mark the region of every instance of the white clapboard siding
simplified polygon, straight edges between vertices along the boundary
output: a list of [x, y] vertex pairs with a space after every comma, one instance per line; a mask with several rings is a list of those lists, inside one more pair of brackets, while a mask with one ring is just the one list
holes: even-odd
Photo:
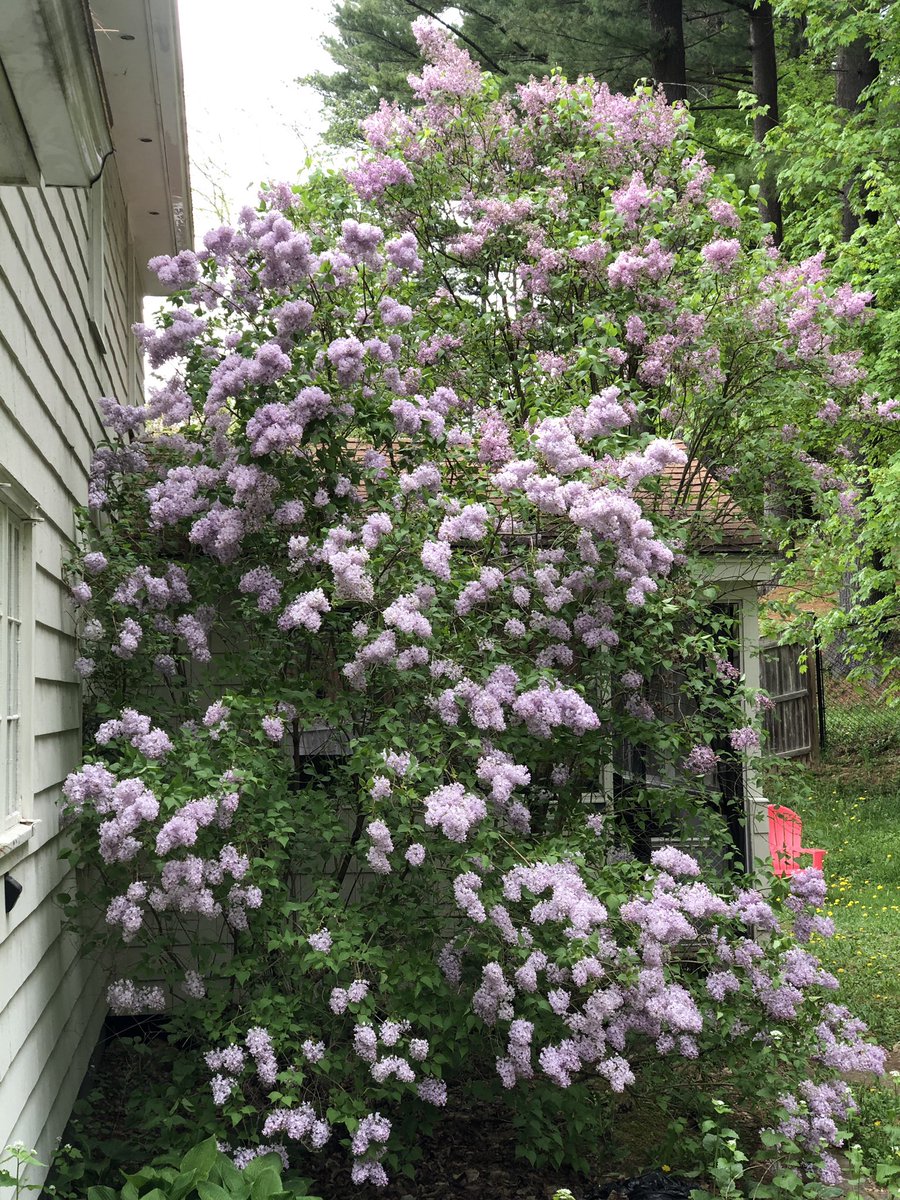
[[35, 1148], [47, 1163], [68, 1118], [105, 1012], [102, 972], [81, 953], [73, 936], [64, 932], [55, 896], [76, 886], [66, 863], [60, 859], [59, 800], [62, 781], [80, 760], [80, 688], [72, 669], [75, 647], [73, 616], [63, 572], [75, 535], [74, 508], [85, 501], [91, 451], [100, 434], [97, 399], [112, 394], [124, 401], [138, 399], [141, 388], [140, 359], [131, 346], [130, 324], [141, 318], [126, 210], [113, 161], [109, 161], [103, 174], [104, 280], [102, 304], [90, 277], [98, 261], [98, 246], [91, 246], [92, 208], [98, 197], [83, 189], [0, 187], [0, 465], [40, 508], [41, 523], [31, 526], [32, 596], [32, 797], [25, 799], [23, 816], [36, 821], [29, 841], [0, 857], [0, 874], [10, 872], [23, 887], [12, 913], [0, 912], [0, 1147], [18, 1139]]

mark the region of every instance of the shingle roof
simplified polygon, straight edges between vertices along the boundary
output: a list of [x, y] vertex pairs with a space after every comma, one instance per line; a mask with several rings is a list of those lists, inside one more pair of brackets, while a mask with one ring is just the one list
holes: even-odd
[[837, 592], [825, 595], [816, 593], [814, 581], [810, 580], [809, 584], [778, 585], [767, 590], [760, 600], [760, 611], [771, 624], [781, 626], [791, 625], [803, 614], [810, 614], [817, 617], [826, 615], [839, 605], [839, 597]]
[[[657, 512], [687, 523], [685, 540], [692, 549], [708, 553], [751, 553], [762, 546], [762, 536], [754, 521], [745, 514], [716, 478], [698, 460], [690, 459], [684, 466], [672, 464], [657, 478], [658, 488], [637, 489], [636, 497], [650, 515]], [[350, 439], [348, 446], [354, 456], [360, 457], [370, 446], [361, 439]], [[688, 450], [684, 443], [677, 443], [682, 449]]]
[[[659, 489], [651, 497], [650, 509], [687, 522], [687, 537], [693, 549], [708, 552], [751, 553], [762, 546], [762, 536], [754, 521], [748, 517], [711, 472], [695, 459], [691, 459], [683, 466], [674, 464], [668, 467], [659, 478]], [[682, 449], [688, 449], [680, 443]]]

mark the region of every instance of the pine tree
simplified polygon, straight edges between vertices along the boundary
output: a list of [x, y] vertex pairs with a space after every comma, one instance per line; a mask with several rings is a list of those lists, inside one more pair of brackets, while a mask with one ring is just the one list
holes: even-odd
[[558, 68], [568, 79], [589, 74], [608, 83], [612, 89], [630, 92], [638, 81], [661, 83], [670, 100], [687, 99], [698, 108], [736, 108], [735, 93], [752, 83], [747, 10], [751, 0], [647, 0], [636, 6], [628, 0], [461, 0], [450, 9], [435, 0], [336, 0], [334, 11], [335, 34], [323, 40], [338, 70], [311, 75], [304, 80], [321, 93], [330, 121], [330, 140], [341, 144], [354, 140], [357, 120], [380, 98], [405, 102], [411, 98], [406, 76], [421, 65], [409, 23], [419, 15], [431, 15], [447, 25], [485, 69], [491, 71], [505, 89]]

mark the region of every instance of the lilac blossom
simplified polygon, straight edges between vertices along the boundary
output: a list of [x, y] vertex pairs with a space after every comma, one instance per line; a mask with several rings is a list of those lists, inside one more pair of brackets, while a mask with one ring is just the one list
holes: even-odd
[[108, 560], [105, 554], [99, 551], [86, 553], [82, 560], [82, 565], [85, 571], [94, 576], [99, 575], [105, 571], [108, 565]]
[[322, 615], [330, 611], [331, 606], [322, 589], [317, 588], [294, 599], [278, 618], [278, 626], [284, 633], [299, 628], [304, 628], [312, 632], [319, 631], [322, 623]]
[[185, 992], [190, 998], [200, 1000], [204, 999], [207, 993], [205, 983], [202, 976], [195, 970], [190, 970], [186, 972], [183, 986]]
[[319, 931], [308, 938], [309, 945], [315, 950], [321, 953], [325, 954], [329, 953], [332, 947], [332, 937], [328, 930], [323, 928]]
[[262, 1027], [252, 1027], [247, 1033], [245, 1040], [246, 1047], [254, 1061], [258, 1077], [263, 1084], [271, 1086], [275, 1085], [277, 1074], [277, 1065], [271, 1038], [267, 1030]]
[[325, 1045], [322, 1041], [317, 1042], [310, 1039], [305, 1039], [301, 1044], [301, 1050], [305, 1058], [309, 1063], [314, 1064], [320, 1062], [325, 1055]]
[[392, 868], [387, 856], [395, 849], [390, 831], [385, 823], [380, 820], [370, 821], [366, 828], [366, 832], [371, 844], [367, 853], [367, 859], [373, 871], [377, 874], [389, 874]]
[[164, 1011], [166, 1006], [165, 994], [159, 986], [148, 985], [142, 986], [129, 979], [119, 979], [108, 986], [106, 996], [109, 1007], [115, 1014], [149, 1014]]
[[267, 715], [262, 718], [261, 724], [264, 732], [268, 740], [274, 743], [279, 743], [283, 740], [285, 732], [284, 721], [278, 716]]
[[481, 541], [486, 535], [487, 531], [488, 511], [482, 504], [472, 504], [465, 507], [456, 515], [445, 518], [440, 527], [438, 536], [439, 540], [448, 542], [452, 545], [464, 541]]
[[690, 751], [683, 764], [684, 769], [694, 774], [705, 775], [713, 771], [720, 760], [718, 755], [708, 746], [696, 745]]
[[707, 264], [715, 271], [725, 273], [731, 270], [740, 252], [740, 242], [736, 239], [718, 239], [709, 243], [702, 248], [701, 253]]
[[343, 221], [340, 248], [349, 255], [354, 264], [363, 264], [377, 270], [381, 263], [381, 258], [376, 249], [383, 239], [383, 231], [377, 226], [367, 223], [361, 223], [351, 219]]
[[413, 843], [407, 849], [404, 856], [407, 862], [414, 867], [418, 867], [422, 865], [425, 860], [426, 854], [425, 847], [420, 843]]
[[553, 729], [560, 727], [568, 728], [578, 735], [599, 728], [600, 722], [595, 712], [578, 693], [557, 683], [552, 687], [544, 681], [539, 687], [519, 695], [513, 704], [513, 711], [518, 718], [523, 721], [531, 733], [540, 737], [550, 737]]
[[388, 1140], [391, 1129], [391, 1123], [388, 1119], [381, 1116], [377, 1111], [362, 1118], [352, 1139], [351, 1147], [354, 1155], [359, 1158], [368, 1151], [372, 1144], [384, 1145]]
[[385, 769], [393, 773], [399, 777], [404, 777], [409, 771], [412, 765], [412, 755], [407, 751], [399, 752], [392, 750], [386, 750], [382, 752]]
[[120, 659], [133, 659], [144, 635], [144, 630], [137, 622], [130, 617], [126, 617], [119, 627], [119, 640], [113, 648], [113, 654]]
[[751, 727], [745, 727], [732, 730], [729, 735], [729, 740], [732, 747], [735, 751], [746, 751], [759, 749], [760, 745], [760, 736], [758, 732]]
[[486, 807], [483, 799], [467, 792], [461, 783], [454, 783], [437, 788], [425, 798], [425, 825], [430, 828], [438, 826], [446, 837], [452, 841], [461, 842], [465, 841], [471, 829], [486, 817]]
[[492, 751], [478, 760], [476, 767], [476, 775], [479, 781], [491, 785], [491, 796], [497, 803], [504, 804], [509, 800], [513, 790], [517, 787], [525, 787], [531, 782], [531, 773], [526, 767], [515, 764], [509, 756], [500, 752]]
[[421, 562], [424, 567], [439, 578], [448, 581], [450, 577], [450, 562], [452, 554], [452, 546], [446, 541], [426, 541], [423, 545], [421, 552]]
[[700, 875], [700, 867], [696, 860], [689, 855], [672, 846], [667, 846], [655, 851], [651, 855], [651, 863], [658, 868], [675, 876], [684, 876], [695, 877]]

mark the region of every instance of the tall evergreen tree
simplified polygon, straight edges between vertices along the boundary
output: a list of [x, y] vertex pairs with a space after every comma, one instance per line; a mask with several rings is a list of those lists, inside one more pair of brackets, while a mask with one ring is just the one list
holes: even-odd
[[645, 0], [637, 6], [627, 0], [461, 0], [450, 9], [438, 0], [334, 0], [334, 34], [324, 42], [338, 70], [314, 74], [305, 79], [323, 95], [333, 141], [344, 143], [354, 139], [357, 121], [381, 98], [406, 102], [411, 97], [405, 76], [422, 65], [408, 26], [417, 15], [431, 15], [446, 23], [482, 66], [497, 76], [504, 89], [557, 68], [569, 78], [590, 74], [617, 90], [630, 91], [640, 79], [661, 83], [670, 101], [687, 99], [696, 107], [737, 107], [735, 94], [752, 83], [746, 0]]

